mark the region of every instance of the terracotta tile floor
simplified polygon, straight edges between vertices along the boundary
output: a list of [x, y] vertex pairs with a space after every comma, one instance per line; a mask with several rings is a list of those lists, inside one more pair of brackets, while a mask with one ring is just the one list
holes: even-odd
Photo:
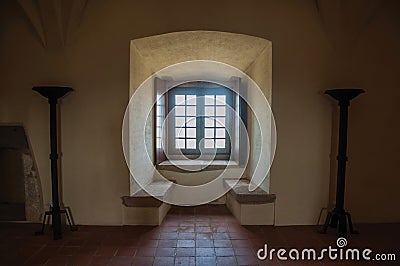
[[159, 265], [288, 265], [376, 265], [400, 265], [400, 224], [388, 224], [358, 225], [357, 228], [362, 234], [348, 236], [349, 247], [370, 248], [375, 252], [388, 253], [396, 253], [397, 261], [391, 263], [387, 262], [379, 263], [333, 261], [280, 261], [276, 259], [272, 261], [259, 261], [254, 253], [266, 243], [271, 248], [314, 248], [318, 250], [331, 245], [336, 248], [336, 231], [332, 228], [327, 236], [316, 233], [317, 226], [294, 226], [284, 227], [262, 226], [240, 226], [225, 207], [212, 205], [196, 207], [173, 207], [160, 227], [140, 226], [109, 227], [101, 226], [80, 226], [78, 232], [71, 232], [65, 229], [62, 240], [53, 241], [48, 227], [45, 236], [33, 236], [33, 232], [39, 229], [39, 224], [0, 224], [0, 265]]

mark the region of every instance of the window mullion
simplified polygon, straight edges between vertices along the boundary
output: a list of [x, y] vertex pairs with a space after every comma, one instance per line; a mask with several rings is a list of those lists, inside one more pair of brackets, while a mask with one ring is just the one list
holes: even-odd
[[204, 89], [202, 88], [197, 88], [196, 90], [197, 104], [198, 102], [196, 110], [198, 119], [197, 120], [197, 141], [196, 139], [199, 153], [200, 151], [203, 147], [200, 147], [200, 142], [204, 137]]

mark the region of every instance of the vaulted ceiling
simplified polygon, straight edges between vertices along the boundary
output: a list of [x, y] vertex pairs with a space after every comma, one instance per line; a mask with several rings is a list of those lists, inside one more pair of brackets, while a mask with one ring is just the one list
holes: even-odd
[[87, 0], [18, 0], [19, 5], [21, 6], [30, 22], [38, 39], [45, 48], [59, 47], [63, 47], [72, 36], [79, 26], [81, 20], [87, 5]]
[[[45, 48], [62, 47], [71, 39], [78, 28], [83, 16], [88, 0], [19, 0], [17, 1], [24, 11], [25, 15], [29, 20], [36, 36]], [[385, 2], [381, 0], [314, 0], [328, 38], [339, 52], [345, 53], [352, 48], [357, 41], [359, 36], [372, 20], [379, 9]]]

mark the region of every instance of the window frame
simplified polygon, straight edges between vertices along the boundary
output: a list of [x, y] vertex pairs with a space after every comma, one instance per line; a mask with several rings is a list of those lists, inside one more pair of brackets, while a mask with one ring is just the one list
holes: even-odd
[[[176, 157], [174, 155], [168, 154], [168, 146], [166, 142], [168, 139], [168, 123], [165, 123], [163, 128], [158, 128], [156, 122], [157, 116], [161, 116], [164, 122], [167, 116], [168, 110], [169, 95], [168, 91], [171, 89], [187, 83], [203, 82], [205, 80], [193, 80], [189, 79], [175, 80], [170, 77], [167, 76], [163, 77], [156, 77], [154, 80], [154, 94], [155, 102], [153, 110], [154, 115], [153, 126], [153, 156], [154, 164], [157, 168], [159, 167], [169, 160], [192, 159], [196, 159], [199, 155], [185, 155], [186, 158]], [[231, 129], [232, 143], [230, 143], [231, 147], [231, 152], [230, 157], [226, 155], [216, 155], [212, 160], [229, 160], [235, 162], [236, 165], [240, 167], [246, 163], [246, 158], [249, 151], [249, 143], [246, 135], [239, 132], [242, 125], [247, 129], [247, 117], [248, 107], [246, 101], [244, 100], [247, 95], [247, 90], [245, 84], [241, 84], [241, 78], [239, 77], [233, 76], [227, 79], [213, 80], [209, 82], [225, 87], [232, 92], [233, 102], [233, 111], [239, 114], [230, 119], [232, 123]], [[163, 107], [162, 113], [157, 113], [157, 109], [156, 107], [158, 100], [162, 100], [166, 103]], [[159, 137], [162, 136], [162, 145], [157, 146], [157, 137]]]
[[[225, 86], [210, 82], [210, 83], [219, 87], [214, 88], [210, 88], [199, 86], [193, 86], [187, 87], [184, 85], [177, 86], [170, 89], [168, 93], [167, 113], [169, 114], [167, 126], [167, 139], [165, 140], [168, 154], [174, 156], [181, 154], [191, 157], [195, 157], [200, 155], [200, 140], [204, 138], [205, 128], [225, 128], [225, 148], [216, 148], [216, 159], [229, 159], [231, 152], [231, 143], [230, 138], [232, 138], [234, 122], [233, 121], [233, 116], [229, 110], [235, 110], [234, 103], [233, 91]], [[176, 95], [196, 95], [196, 149], [180, 149], [175, 147], [175, 140], [177, 139], [175, 135], [175, 117], [173, 109], [176, 105], [175, 100]], [[226, 96], [226, 104], [221, 106], [225, 106], [225, 127], [217, 127], [215, 124], [214, 127], [205, 127], [205, 106], [213, 106], [204, 104], [204, 96], [207, 95]], [[208, 154], [206, 150], [209, 150], [209, 155], [214, 154], [214, 148], [203, 148], [203, 156]], [[224, 138], [218, 138], [214, 135], [214, 140]], [[209, 117], [224, 117], [215, 115]], [[213, 107], [217, 106], [215, 102]]]

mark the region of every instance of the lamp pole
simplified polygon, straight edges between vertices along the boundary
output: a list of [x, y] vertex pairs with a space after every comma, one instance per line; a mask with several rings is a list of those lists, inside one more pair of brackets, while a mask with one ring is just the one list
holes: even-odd
[[345, 211], [344, 207], [345, 185], [346, 165], [348, 158], [346, 153], [347, 149], [347, 140], [348, 118], [348, 108], [350, 104], [350, 101], [360, 94], [366, 92], [362, 89], [331, 89], [324, 92], [336, 100], [337, 100], [340, 108], [339, 129], [339, 133], [338, 154], [337, 159], [338, 163], [337, 170], [336, 206], [332, 211], [328, 212], [324, 225], [320, 233], [327, 233], [328, 226], [336, 228], [339, 223], [339, 237], [347, 237], [347, 221], [351, 233], [358, 233], [354, 230], [350, 213]]
[[[54, 87], [46, 86], [44, 87], [33, 87], [33, 90], [36, 91], [46, 98], [47, 98], [50, 106], [50, 151], [51, 149], [50, 157], [51, 163], [52, 197], [52, 205], [50, 213], [46, 211], [45, 218], [47, 214], [52, 216], [53, 235], [53, 240], [62, 239], [61, 217], [61, 213], [65, 212], [60, 210], [59, 198], [58, 179], [58, 168], [57, 125], [57, 107], [58, 99], [62, 97], [74, 89], [67, 87]], [[43, 226], [42, 231], [43, 234], [44, 228]]]

